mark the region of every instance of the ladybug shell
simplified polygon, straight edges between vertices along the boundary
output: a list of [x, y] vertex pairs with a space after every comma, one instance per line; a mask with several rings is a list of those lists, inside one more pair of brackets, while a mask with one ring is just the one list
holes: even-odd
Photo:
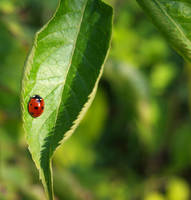
[[30, 115], [34, 118], [37, 118], [38, 117], [43, 113], [44, 109], [44, 102], [43, 98], [39, 97], [41, 96], [36, 95], [32, 97], [31, 97], [29, 102], [28, 105], [28, 111]]

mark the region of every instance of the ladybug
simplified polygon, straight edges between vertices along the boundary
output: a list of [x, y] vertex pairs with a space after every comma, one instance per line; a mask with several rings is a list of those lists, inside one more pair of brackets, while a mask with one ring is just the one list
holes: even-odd
[[30, 98], [28, 105], [28, 111], [30, 115], [34, 118], [37, 118], [38, 117], [43, 113], [44, 109], [44, 102], [43, 98], [38, 95], [35, 95], [31, 97]]

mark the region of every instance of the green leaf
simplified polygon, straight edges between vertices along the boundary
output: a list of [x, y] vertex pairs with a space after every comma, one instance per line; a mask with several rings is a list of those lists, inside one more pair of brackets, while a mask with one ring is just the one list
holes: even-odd
[[181, 55], [187, 60], [191, 61], [191, 4], [190, 0], [137, 0], [137, 1], [146, 13], [152, 20], [154, 24], [158, 27], [161, 32], [166, 38], [177, 52]]
[[[61, 0], [58, 8], [52, 19], [37, 33], [32, 50], [27, 61], [24, 73], [22, 85], [22, 96], [23, 118], [24, 127], [29, 148], [36, 165], [40, 172], [40, 176], [49, 199], [53, 200], [52, 174], [51, 159], [57, 147], [71, 135], [79, 123], [92, 101], [96, 91], [99, 80], [103, 70], [103, 66], [110, 43], [112, 26], [112, 8], [105, 4], [99, 0]], [[37, 94], [44, 98], [45, 102], [45, 109], [43, 114], [38, 118], [32, 118], [29, 114], [27, 108], [29, 97]]]

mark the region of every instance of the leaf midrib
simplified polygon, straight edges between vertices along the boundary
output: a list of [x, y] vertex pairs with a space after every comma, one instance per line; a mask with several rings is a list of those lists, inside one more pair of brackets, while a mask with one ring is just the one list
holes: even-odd
[[[56, 124], [57, 118], [58, 120], [59, 109], [62, 102], [62, 96], [64, 89], [65, 83], [67, 79], [68, 74], [70, 69], [70, 67], [72, 64], [73, 57], [75, 52], [76, 45], [78, 40], [81, 29], [81, 27], [83, 20], [85, 12], [87, 6], [88, 0], [85, 1], [87, 2], [85, 2], [82, 10], [82, 14], [79, 25], [78, 28], [79, 26], [76, 37], [72, 51], [72, 53], [69, 64], [68, 65], [68, 69], [66, 73], [65, 79], [63, 83], [63, 89], [62, 87], [60, 102], [59, 102], [56, 116], [54, 124]], [[50, 138], [49, 153], [49, 159], [51, 155], [50, 155], [52, 151], [52, 149], [51, 149], [53, 145], [52, 144], [53, 140], [51, 139]], [[52, 139], [53, 135], [53, 133], [51, 136]]]
[[[59, 107], [60, 107], [62, 100], [62, 96], [66, 80], [67, 80], [68, 72], [69, 74], [70, 67], [72, 64], [73, 57], [74, 55], [76, 45], [78, 40], [79, 34], [81, 30], [81, 25], [83, 21], [84, 15], [88, 0], [86, 0], [86, 3], [85, 1], [84, 6], [82, 12], [82, 16], [80, 20], [79, 27], [79, 29], [78, 29], [76, 37], [72, 51], [72, 52], [69, 64], [68, 63], [68, 68], [66, 74], [65, 79], [63, 83], [63, 87], [61, 91], [61, 96], [59, 104], [58, 102], [58, 107], [57, 107], [58, 109], [56, 111], [56, 115], [54, 123], [55, 125], [58, 118], [59, 111]], [[52, 151], [52, 145], [53, 147], [52, 142], [53, 142], [52, 140], [53, 134], [49, 137], [52, 137], [48, 140], [50, 141], [48, 148], [48, 152], [49, 158], [47, 161], [50, 163], [51, 157], [52, 155], [53, 157], [53, 153], [51, 156]], [[51, 186], [48, 190], [49, 195], [51, 196], [52, 193], [49, 193], [49, 190], [50, 188], [51, 192], [53, 190], [52, 186]], [[51, 169], [51, 168], [50, 166], [50, 171], [47, 173], [50, 173]], [[52, 182], [51, 177], [49, 181]], [[44, 177], [44, 173], [42, 170], [43, 175]], [[45, 184], [46, 186], [44, 187], [47, 187], [46, 182]], [[45, 182], [49, 180], [44, 180]], [[54, 130], [54, 127], [53, 128]]]

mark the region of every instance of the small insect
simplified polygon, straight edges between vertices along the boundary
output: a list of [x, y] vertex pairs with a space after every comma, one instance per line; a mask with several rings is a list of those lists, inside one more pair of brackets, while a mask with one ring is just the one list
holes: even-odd
[[30, 115], [34, 118], [37, 118], [38, 117], [43, 113], [44, 109], [44, 103], [45, 105], [43, 98], [38, 95], [35, 95], [31, 97], [30, 98], [28, 105], [28, 111]]

